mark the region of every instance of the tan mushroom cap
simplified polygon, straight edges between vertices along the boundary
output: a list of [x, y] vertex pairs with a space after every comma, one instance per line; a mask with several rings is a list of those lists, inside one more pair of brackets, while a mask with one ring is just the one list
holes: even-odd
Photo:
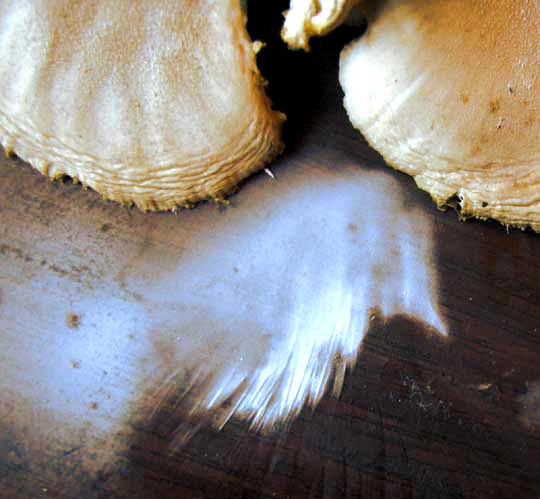
[[466, 0], [427, 2], [420, 0], [396, 1], [386, 1], [371, 23], [366, 35], [346, 48], [341, 55], [340, 78], [345, 94], [345, 106], [353, 123], [392, 166], [413, 176], [418, 186], [430, 193], [441, 207], [453, 196], [458, 196], [463, 216], [498, 219], [502, 224], [540, 229], [540, 6], [537, 2], [500, 0], [473, 2]]
[[327, 32], [345, 19], [352, 9], [363, 9], [368, 19], [368, 30], [362, 37], [344, 49], [341, 57], [340, 80], [345, 93], [345, 106], [352, 122], [390, 165], [413, 176], [419, 187], [429, 192], [441, 207], [457, 196], [463, 217], [495, 218], [507, 225], [540, 229], [540, 4], [536, 1], [485, 0], [481, 1], [445, 0], [434, 2], [423, 0], [391, 0], [369, 1], [321, 0], [326, 12], [334, 11], [333, 18], [324, 26], [317, 24], [317, 30], [309, 29], [315, 17], [304, 8], [308, 1], [293, 0], [287, 16], [291, 19], [303, 19], [294, 33], [292, 29], [286, 35], [295, 49], [312, 35]]
[[290, 48], [309, 50], [309, 39], [313, 36], [320, 36], [326, 34], [339, 25], [347, 20], [354, 8], [361, 0], [291, 0], [290, 4], [290, 8], [285, 14], [285, 20], [281, 34], [283, 39]]
[[0, 141], [7, 152], [14, 152], [45, 174], [54, 177], [66, 174], [93, 188], [107, 198], [122, 202], [134, 202], [142, 209], [168, 209], [209, 198], [219, 198], [231, 191], [242, 178], [259, 169], [281, 151], [281, 126], [285, 116], [273, 111], [255, 61], [260, 44], [251, 42], [245, 28], [245, 17], [238, 0], [148, 0], [137, 2], [126, 0], [0, 0]]

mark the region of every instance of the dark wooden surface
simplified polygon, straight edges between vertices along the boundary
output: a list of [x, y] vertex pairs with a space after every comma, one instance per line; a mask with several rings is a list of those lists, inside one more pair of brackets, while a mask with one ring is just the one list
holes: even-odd
[[[0, 434], [0, 497], [236, 497], [497, 498], [540, 498], [540, 235], [505, 228], [494, 222], [459, 221], [456, 211], [439, 212], [427, 195], [418, 191], [409, 177], [393, 172], [404, 193], [423, 209], [434, 222], [434, 245], [431, 263], [438, 279], [436, 300], [449, 337], [443, 338], [419, 320], [403, 315], [384, 317], [376, 310], [354, 369], [346, 375], [343, 391], [338, 400], [326, 395], [315, 409], [305, 409], [289, 428], [265, 435], [252, 432], [242, 420], [231, 420], [220, 432], [204, 425], [181, 450], [170, 452], [171, 434], [189, 408], [180, 406], [173, 415], [164, 411], [143, 422], [133, 421], [124, 450], [87, 482], [72, 481], [68, 472], [38, 474], [6, 457], [18, 447], [8, 434]], [[343, 111], [337, 75], [339, 49], [358, 29], [340, 29], [323, 41], [314, 43], [312, 53], [288, 53], [272, 34], [279, 26], [279, 10], [272, 6], [251, 14], [251, 33], [270, 42], [259, 61], [269, 80], [269, 91], [278, 107], [290, 115], [286, 131], [288, 151], [273, 167], [276, 173], [297, 168], [305, 175], [318, 168], [319, 157], [361, 158], [374, 170], [386, 168], [375, 152], [369, 150], [358, 133], [351, 128]], [[14, 160], [2, 166], [4, 215], [14, 212], [7, 203], [24, 201], [24, 211], [56, 216], [43, 205], [43, 194], [53, 187]], [[97, 210], [114, 225], [124, 211], [68, 183], [53, 189], [65, 189], [71, 200], [80, 195], [81, 209]], [[20, 181], [26, 177], [37, 194], [25, 197], [6, 182]], [[0, 255], [2, 265], [9, 265], [7, 250]], [[133, 211], [136, 221], [145, 216]], [[15, 179], [17, 168], [25, 173]]]

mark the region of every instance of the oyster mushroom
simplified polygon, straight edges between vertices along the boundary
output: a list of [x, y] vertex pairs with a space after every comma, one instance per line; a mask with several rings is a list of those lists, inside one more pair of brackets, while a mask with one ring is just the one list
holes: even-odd
[[362, 18], [360, 9], [355, 9], [361, 0], [291, 0], [291, 7], [285, 14], [285, 22], [282, 31], [282, 38], [287, 43], [290, 48], [309, 50], [309, 38], [313, 36], [320, 36], [326, 34], [339, 25], [348, 20], [354, 21], [358, 18]]
[[281, 126], [285, 116], [273, 111], [255, 61], [261, 43], [249, 41], [240, 0], [214, 0], [188, 1], [146, 0], [142, 3], [123, 0], [68, 1], [0, 0], [0, 141], [7, 154], [14, 152], [49, 177], [68, 175], [113, 200], [134, 203], [143, 210], [170, 209], [209, 198], [220, 198], [232, 190], [240, 180], [263, 166], [282, 150]]
[[[462, 0], [431, 2], [423, 0], [387, 0], [361, 3], [368, 20], [368, 29], [364, 36], [348, 45], [341, 54], [340, 79], [345, 95], [344, 103], [352, 123], [382, 155], [388, 164], [413, 176], [418, 186], [428, 191], [441, 208], [458, 199], [463, 217], [494, 218], [507, 225], [540, 229], [540, 5], [535, 1], [486, 0], [479, 3]], [[346, 10], [351, 7], [338, 0], [328, 0]]]

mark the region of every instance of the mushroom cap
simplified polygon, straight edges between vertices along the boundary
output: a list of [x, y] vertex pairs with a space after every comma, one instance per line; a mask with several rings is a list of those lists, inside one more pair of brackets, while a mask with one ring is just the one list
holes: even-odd
[[341, 24], [348, 18], [356, 5], [359, 4], [360, 0], [291, 0], [290, 4], [290, 8], [285, 14], [285, 20], [281, 34], [283, 39], [291, 49], [300, 49], [309, 50], [309, 39], [313, 36], [322, 36]]
[[441, 207], [457, 195], [463, 217], [494, 218], [507, 225], [540, 229], [540, 4], [535, 1], [486, 0], [475, 2], [467, 0], [444, 0], [436, 2], [421, 0], [388, 0], [380, 3], [365, 35], [345, 48], [341, 54], [340, 80], [345, 93], [345, 106], [352, 122], [390, 165], [413, 176], [418, 186], [429, 192]]
[[231, 191], [242, 178], [259, 169], [282, 151], [281, 128], [284, 115], [273, 111], [255, 61], [260, 44], [251, 42], [245, 28], [245, 18], [239, 0], [147, 0], [140, 2], [125, 0], [56, 0], [0, 0], [0, 141], [6, 152], [14, 152], [44, 174], [54, 177], [68, 175], [113, 200], [134, 203], [142, 209], [168, 209], [209, 198], [219, 198]]

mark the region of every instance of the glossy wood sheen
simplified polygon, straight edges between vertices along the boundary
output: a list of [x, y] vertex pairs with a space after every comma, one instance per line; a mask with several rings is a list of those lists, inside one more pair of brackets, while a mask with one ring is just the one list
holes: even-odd
[[[446, 339], [421, 320], [403, 314], [385, 315], [375, 308], [354, 369], [347, 373], [340, 398], [325, 396], [315, 409], [306, 409], [284, 429], [270, 433], [254, 433], [243, 420], [234, 418], [219, 431], [190, 416], [190, 397], [177, 406], [174, 392], [150, 418], [144, 395], [151, 386], [152, 369], [135, 362], [153, 352], [160, 368], [168, 363], [170, 346], [141, 333], [140, 349], [113, 362], [116, 371], [101, 375], [80, 419], [85, 421], [100, 414], [100, 407], [90, 405], [105, 392], [112, 397], [110, 415], [114, 412], [114, 397], [142, 404], [105, 442], [79, 429], [81, 444], [62, 448], [57, 440], [42, 440], [34, 448], [22, 437], [42, 428], [43, 435], [55, 435], [41, 412], [32, 414], [33, 404], [17, 405], [18, 394], [5, 387], [16, 387], [28, 357], [12, 358], [0, 365], [4, 396], [0, 398], [0, 496], [5, 497], [284, 497], [451, 498], [540, 497], [540, 237], [530, 232], [510, 231], [495, 223], [460, 222], [455, 211], [440, 212], [406, 175], [389, 172], [405, 203], [420, 209], [433, 226], [433, 247], [429, 265], [437, 280], [435, 302], [449, 335]], [[249, 180], [226, 208], [210, 204], [180, 214], [145, 214], [107, 202], [69, 182], [52, 184], [14, 158], [0, 162], [0, 303], [0, 335], [12, 330], [17, 311], [4, 309], [15, 291], [44, 271], [50, 282], [78, 282], [83, 290], [105, 278], [95, 272], [119, 276], [127, 260], [137, 274], [157, 279], [175, 267], [171, 256], [200, 246], [202, 252], [221, 246], [226, 230], [246, 205], [252, 206], [255, 220], [264, 220], [279, 202], [294, 204], [289, 193], [324, 191], [323, 183], [349, 176], [355, 164], [376, 176], [387, 168], [350, 125], [343, 110], [337, 79], [338, 50], [359, 30], [343, 29], [314, 44], [310, 54], [288, 52], [276, 39], [281, 10], [272, 5], [251, 14], [251, 33], [270, 42], [260, 57], [260, 67], [269, 80], [269, 91], [278, 108], [288, 113], [286, 154], [271, 168], [280, 186], [263, 173]], [[75, 295], [71, 303], [51, 303], [50, 314], [36, 315], [33, 327], [17, 330], [17, 338], [34, 352], [55, 313], [66, 324], [56, 335], [81, 335], [89, 316], [77, 317], [79, 303]], [[170, 447], [175, 429], [183, 423], [200, 427], [184, 447], [176, 451]], [[97, 475], [81, 476], [80, 450], [100, 463]], [[115, 380], [140, 376], [132, 395], [115, 393]], [[12, 431], [15, 412], [29, 427]], [[20, 302], [21, 325], [33, 312]], [[34, 245], [48, 249], [47, 258], [38, 261]], [[357, 222], [370, 215], [366, 196], [366, 213], [354, 212]], [[112, 450], [101, 463], [98, 446]], [[97, 254], [76, 254], [79, 248], [102, 251]], [[275, 281], [291, 286], [286, 272]], [[38, 235], [54, 233], [44, 245]], [[28, 275], [12, 274], [18, 268], [28, 269]], [[254, 283], [253, 290], [267, 286], [267, 281]], [[206, 245], [197, 245], [197, 236], [202, 234]], [[85, 373], [83, 365], [71, 367]], [[160, 238], [170, 230], [169, 240]], [[115, 254], [106, 253], [115, 244]]]

